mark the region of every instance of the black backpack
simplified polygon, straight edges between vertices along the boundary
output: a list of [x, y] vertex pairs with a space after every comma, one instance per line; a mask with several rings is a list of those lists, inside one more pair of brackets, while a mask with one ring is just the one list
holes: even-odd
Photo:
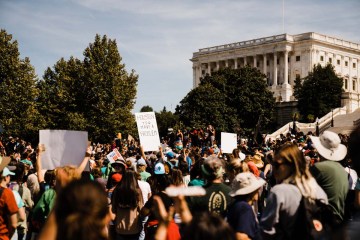
[[330, 206], [322, 202], [318, 199], [313, 199], [307, 198], [303, 196], [300, 203], [298, 211], [298, 216], [294, 228], [291, 239], [305, 239], [309, 240], [324, 239], [330, 239], [331, 227], [333, 224], [333, 214], [332, 210]]

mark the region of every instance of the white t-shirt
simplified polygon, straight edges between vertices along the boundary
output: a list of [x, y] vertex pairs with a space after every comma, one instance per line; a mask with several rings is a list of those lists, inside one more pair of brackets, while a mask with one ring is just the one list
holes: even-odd
[[142, 192], [143, 200], [144, 205], [148, 200], [151, 195], [152, 192], [151, 191], [150, 184], [146, 182], [139, 180], [138, 179], [138, 183], [140, 188]]
[[354, 190], [357, 182], [358, 176], [355, 170], [347, 167], [344, 168], [347, 173], [350, 174], [350, 177], [348, 178], [349, 182], [349, 190]]

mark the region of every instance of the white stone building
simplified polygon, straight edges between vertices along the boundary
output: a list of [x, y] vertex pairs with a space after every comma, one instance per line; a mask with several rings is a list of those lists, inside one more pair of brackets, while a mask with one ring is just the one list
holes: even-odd
[[200, 49], [193, 54], [193, 87], [198, 87], [201, 77], [225, 67], [229, 67], [234, 69], [242, 67], [247, 64], [253, 67], [256, 67], [267, 76], [266, 80], [277, 101], [288, 102], [295, 100], [293, 96], [293, 88], [296, 77], [305, 78], [313, 68], [313, 66], [319, 63], [323, 66], [330, 62], [335, 68], [336, 73], [344, 79], [344, 93], [342, 97], [342, 105], [347, 107], [347, 112], [352, 112], [360, 107], [360, 44], [321, 34], [311, 32], [295, 35], [284, 34], [217, 46]]

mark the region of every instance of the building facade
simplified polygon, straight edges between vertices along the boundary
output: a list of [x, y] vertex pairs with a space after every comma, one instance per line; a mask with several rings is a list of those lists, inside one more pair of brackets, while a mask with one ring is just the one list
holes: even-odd
[[201, 78], [207, 74], [210, 75], [221, 68], [229, 67], [235, 69], [248, 65], [258, 68], [261, 72], [265, 74], [267, 83], [277, 102], [290, 102], [295, 100], [293, 94], [293, 88], [296, 78], [305, 78], [317, 63], [325, 66], [328, 62], [333, 65], [337, 74], [344, 79], [343, 87], [344, 91], [342, 98], [342, 105], [347, 107], [347, 112], [352, 112], [360, 107], [360, 44], [316, 33], [310, 32], [296, 35], [285, 34], [273, 36], [201, 49], [193, 54], [191, 61], [193, 62], [193, 88], [198, 86]]

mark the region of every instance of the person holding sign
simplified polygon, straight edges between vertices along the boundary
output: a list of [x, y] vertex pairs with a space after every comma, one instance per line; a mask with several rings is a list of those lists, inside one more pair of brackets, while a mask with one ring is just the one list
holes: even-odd
[[[46, 191], [41, 197], [34, 209], [34, 215], [35, 221], [43, 221], [44, 226], [43, 227], [41, 233], [38, 238], [38, 240], [51, 240], [56, 238], [57, 232], [57, 225], [55, 213], [51, 211], [55, 202], [56, 194], [71, 182], [76, 179], [80, 179], [82, 173], [87, 165], [90, 158], [92, 152], [91, 147], [88, 147], [83, 160], [78, 167], [69, 165], [56, 168], [55, 170], [56, 174], [56, 180], [55, 189], [50, 189]], [[37, 157], [36, 162], [39, 180], [39, 182], [44, 181], [41, 171], [41, 155], [45, 150], [45, 146], [39, 145], [37, 152]]]

